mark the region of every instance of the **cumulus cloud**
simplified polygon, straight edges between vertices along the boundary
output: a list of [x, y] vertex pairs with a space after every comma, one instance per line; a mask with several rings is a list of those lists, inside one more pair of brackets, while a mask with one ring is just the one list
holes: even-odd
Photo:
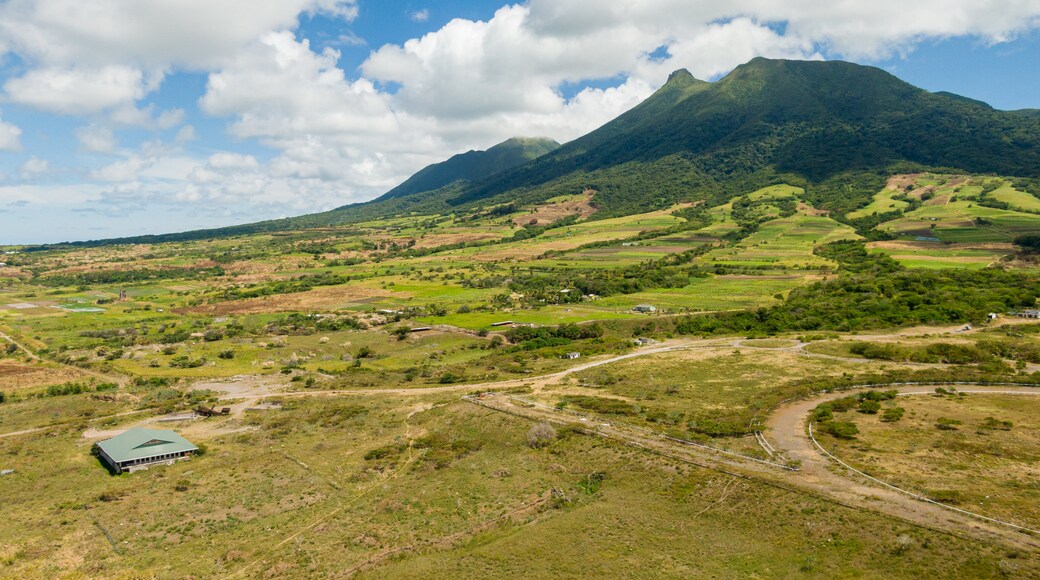
[[90, 114], [119, 107], [133, 107], [133, 103], [155, 89], [161, 81], [162, 74], [147, 75], [135, 68], [119, 65], [109, 65], [94, 69], [74, 68], [47, 68], [32, 70], [20, 77], [10, 79], [3, 85], [10, 101], [61, 114]]
[[12, 124], [7, 123], [0, 119], [0, 151], [16, 152], [21, 150], [21, 144], [20, 139], [22, 132], [20, 128]]
[[188, 143], [197, 139], [195, 128], [191, 125], [185, 125], [179, 129], [173, 140], [179, 144]]
[[35, 177], [45, 173], [49, 170], [49, 164], [46, 160], [33, 156], [22, 164], [20, 168], [20, 173], [23, 179], [27, 179]]
[[430, 15], [430, 11], [424, 7], [423, 9], [411, 12], [409, 16], [413, 22], [425, 22], [429, 20]]
[[113, 131], [110, 127], [92, 124], [80, 128], [76, 130], [76, 136], [80, 143], [81, 147], [84, 151], [95, 153], [111, 153], [115, 151], [117, 146], [117, 141]]
[[267, 31], [295, 28], [301, 13], [325, 14], [350, 20], [357, 16], [356, 0], [283, 0], [258, 2], [254, 0], [179, 0], [175, 2], [143, 2], [136, 0], [8, 0], [0, 5], [0, 48], [15, 52], [32, 61], [56, 65], [101, 67], [115, 62], [146, 69], [174, 66], [202, 69], [218, 66]]

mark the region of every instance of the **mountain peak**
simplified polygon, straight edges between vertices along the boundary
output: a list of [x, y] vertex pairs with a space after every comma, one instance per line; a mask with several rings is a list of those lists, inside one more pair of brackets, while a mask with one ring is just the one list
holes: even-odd
[[380, 197], [379, 200], [398, 198], [438, 189], [457, 182], [475, 182], [499, 172], [525, 163], [559, 148], [560, 144], [551, 139], [542, 137], [513, 137], [484, 151], [471, 151], [453, 156], [446, 161], [428, 166], [415, 174], [406, 181]]
[[673, 82], [673, 80], [691, 80], [696, 79], [689, 70], [685, 68], [681, 68], [669, 74], [667, 81], [669, 83]]

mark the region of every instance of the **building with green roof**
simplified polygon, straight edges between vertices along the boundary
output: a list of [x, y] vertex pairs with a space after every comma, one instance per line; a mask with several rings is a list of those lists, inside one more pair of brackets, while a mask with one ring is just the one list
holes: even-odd
[[199, 451], [197, 447], [173, 431], [141, 428], [133, 428], [121, 434], [97, 444], [99, 456], [117, 472], [123, 472], [139, 466], [175, 460], [190, 456]]

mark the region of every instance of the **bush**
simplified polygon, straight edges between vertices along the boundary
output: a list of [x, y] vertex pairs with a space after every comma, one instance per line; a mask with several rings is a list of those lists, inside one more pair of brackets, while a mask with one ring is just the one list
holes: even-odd
[[450, 384], [458, 382], [462, 380], [462, 378], [455, 374], [451, 372], [447, 372], [442, 374], [438, 380], [439, 384]]
[[859, 412], [867, 414], [876, 414], [880, 411], [881, 405], [879, 401], [867, 399], [861, 402], [859, 406]]
[[187, 355], [182, 355], [171, 359], [169, 366], [172, 368], [183, 368], [181, 369], [197, 368], [202, 366], [207, 362], [205, 358], [194, 359]]
[[904, 408], [898, 407], [893, 407], [885, 410], [881, 418], [881, 422], [895, 422], [900, 420], [903, 416], [905, 412]]
[[987, 417], [980, 427], [983, 429], [1009, 431], [1013, 428], [1012, 422], [999, 420], [993, 417]]
[[855, 437], [859, 432], [855, 424], [851, 422], [842, 422], [832, 421], [822, 425], [821, 428], [822, 431], [840, 439], [855, 439]]
[[554, 428], [548, 422], [543, 422], [535, 425], [527, 432], [527, 442], [530, 447], [535, 448], [541, 448], [549, 445], [556, 439], [557, 434]]
[[949, 430], [947, 431], [957, 430], [957, 426], [962, 424], [962, 421], [948, 418], [941, 417], [937, 419], [936, 426], [939, 430]]
[[927, 496], [934, 501], [946, 504], [957, 504], [962, 502], [962, 494], [956, 490], [931, 490], [927, 492]]
[[232, 349], [225, 349], [218, 354], [218, 358], [226, 360], [234, 359], [235, 355], [235, 351]]

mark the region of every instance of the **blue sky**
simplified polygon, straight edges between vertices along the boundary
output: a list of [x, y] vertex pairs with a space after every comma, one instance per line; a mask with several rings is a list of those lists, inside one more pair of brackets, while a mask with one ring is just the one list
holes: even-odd
[[752, 57], [842, 59], [878, 66], [924, 89], [956, 92], [1005, 109], [1040, 107], [1040, 8], [1033, 3], [925, 0], [912, 4], [888, 0], [860, 3], [748, 0], [533, 0], [518, 4], [473, 0], [424, 1], [322, 0], [182, 0], [176, 4], [125, 0], [0, 0], [0, 244], [37, 243], [180, 231], [309, 213], [374, 198], [422, 167], [468, 149], [485, 148], [514, 135], [547, 136], [563, 142], [586, 133], [647, 97], [677, 68], [686, 67], [699, 77], [713, 81]]

